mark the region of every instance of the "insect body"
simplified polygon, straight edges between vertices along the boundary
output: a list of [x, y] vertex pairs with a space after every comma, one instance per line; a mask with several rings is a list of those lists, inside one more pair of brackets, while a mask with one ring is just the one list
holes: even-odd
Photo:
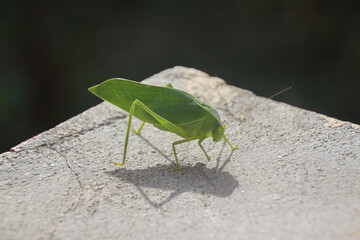
[[124, 79], [117, 79], [113, 78], [106, 81], [98, 85], [89, 88], [90, 92], [104, 100], [109, 102], [121, 108], [129, 113], [129, 117], [125, 141], [123, 159], [122, 163], [113, 163], [121, 166], [125, 164], [126, 153], [131, 125], [133, 115], [144, 122], [136, 132], [138, 135], [145, 123], [149, 123], [161, 130], [172, 132], [183, 138], [183, 140], [173, 142], [172, 146], [176, 162], [176, 170], [180, 168], [175, 148], [175, 145], [198, 139], [198, 144], [209, 160], [211, 160], [201, 144], [205, 138], [212, 137], [214, 142], [219, 142], [223, 137], [233, 150], [238, 146], [233, 147], [227, 139], [224, 132], [226, 126], [222, 124], [218, 112], [213, 108], [201, 102], [195, 97], [183, 91], [173, 88], [170, 84], [165, 87], [154, 86], [140, 83]]

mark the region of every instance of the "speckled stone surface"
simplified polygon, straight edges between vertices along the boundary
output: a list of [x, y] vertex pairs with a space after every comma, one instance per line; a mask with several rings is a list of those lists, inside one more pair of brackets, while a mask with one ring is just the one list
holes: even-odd
[[[121, 161], [128, 115], [123, 111], [107, 103], [102, 103], [67, 121], [15, 147], [11, 151], [0, 155], [0, 239], [360, 239], [360, 126], [328, 117], [271, 100], [265, 100], [248, 91], [227, 85], [224, 81], [194, 69], [177, 67], [159, 73], [144, 81], [150, 84], [165, 85], [170, 82], [177, 88], [185, 90], [217, 109], [224, 120], [229, 123], [225, 133], [233, 144], [241, 143], [234, 152], [222, 141], [216, 144], [209, 138], [203, 144], [213, 161], [208, 162], [195, 141], [177, 146], [177, 151], [181, 166], [179, 172], [172, 169], [174, 159], [170, 143], [180, 139], [176, 135], [158, 130], [150, 125], [145, 125], [140, 136], [131, 133], [128, 149], [127, 162], [124, 167], [113, 166], [110, 161]], [[141, 122], [135, 119], [134, 126], [139, 126]], [[250, 111], [245, 110], [263, 102]]]

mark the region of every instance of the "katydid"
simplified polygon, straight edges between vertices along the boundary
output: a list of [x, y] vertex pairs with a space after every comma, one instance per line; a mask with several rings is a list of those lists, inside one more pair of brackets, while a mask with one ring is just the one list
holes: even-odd
[[215, 109], [202, 102], [195, 97], [181, 90], [174, 89], [170, 83], [165, 87], [156, 86], [144, 84], [124, 79], [113, 78], [93, 87], [89, 88], [90, 92], [104, 100], [109, 102], [119, 107], [129, 113], [129, 115], [122, 163], [111, 162], [116, 165], [123, 166], [125, 162], [130, 129], [133, 116], [143, 121], [139, 129], [135, 131], [138, 135], [145, 123], [151, 124], [160, 130], [172, 132], [183, 138], [183, 139], [172, 143], [172, 146], [176, 162], [175, 170], [179, 169], [180, 167], [175, 148], [176, 145], [194, 140], [198, 140], [198, 144], [210, 162], [209, 157], [201, 143], [208, 137], [212, 137], [214, 142], [218, 142], [223, 138], [234, 151], [238, 146], [233, 147], [226, 137], [224, 131], [226, 126], [222, 124], [219, 114]]

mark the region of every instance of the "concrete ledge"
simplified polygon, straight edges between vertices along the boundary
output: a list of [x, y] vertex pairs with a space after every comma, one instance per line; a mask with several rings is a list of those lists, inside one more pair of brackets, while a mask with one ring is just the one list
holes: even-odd
[[[203, 143], [213, 161], [207, 162], [196, 142], [180, 145], [177, 149], [182, 169], [178, 171], [172, 171], [173, 156], [170, 144], [180, 138], [172, 134], [160, 131], [149, 125], [145, 126], [140, 136], [130, 135], [126, 167], [115, 167], [108, 161], [121, 161], [127, 121], [127, 113], [107, 103], [103, 103], [15, 147], [10, 151], [0, 155], [0, 239], [360, 239], [360, 129], [358, 125], [338, 120], [271, 100], [266, 101], [244, 115], [239, 114], [264, 100], [249, 91], [226, 85], [224, 81], [194, 69], [176, 67], [164, 71], [146, 80], [150, 84], [164, 85], [170, 82], [175, 86], [197, 96], [205, 102], [219, 110], [222, 118], [231, 123], [226, 130], [229, 139], [233, 144], [240, 143], [239, 149], [233, 151], [222, 142], [215, 144], [209, 138]], [[141, 121], [134, 121], [135, 126]]]

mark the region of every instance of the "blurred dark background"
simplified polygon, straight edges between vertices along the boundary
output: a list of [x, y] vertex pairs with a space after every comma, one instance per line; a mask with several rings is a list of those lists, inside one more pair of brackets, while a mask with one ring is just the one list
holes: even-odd
[[121, 77], [140, 81], [164, 69], [178, 65], [193, 67], [224, 79], [230, 84], [250, 90], [261, 96], [269, 96], [289, 86], [293, 86], [292, 90], [275, 99], [354, 123], [360, 123], [360, 14], [359, 1], [278, 0], [224, 1], [159, 1], [93, 1], [89, 0], [69, 1], [0, 1], [1, 20], [0, 25], [0, 152], [7, 151], [13, 146], [97, 104], [100, 100], [88, 92], [87, 88], [111, 77]]

